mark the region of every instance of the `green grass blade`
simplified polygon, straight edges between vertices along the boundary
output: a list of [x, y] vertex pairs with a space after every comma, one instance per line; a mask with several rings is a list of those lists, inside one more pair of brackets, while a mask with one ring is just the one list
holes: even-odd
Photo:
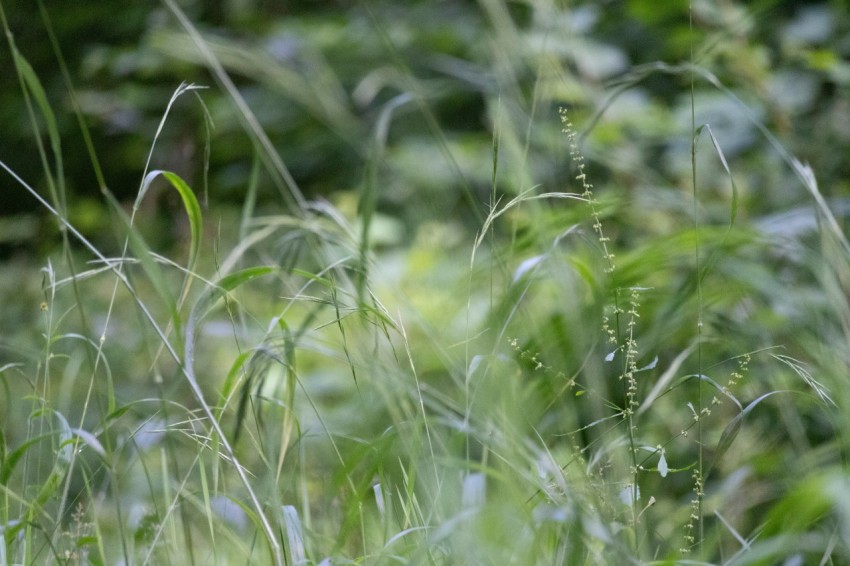
[[155, 177], [163, 176], [179, 194], [181, 198], [190, 223], [190, 249], [188, 261], [186, 267], [187, 271], [193, 271], [200, 252], [201, 246], [203, 222], [201, 208], [195, 194], [186, 182], [176, 174], [168, 171], [155, 170], [146, 175], [142, 187], [134, 205], [137, 209]]
[[45, 440], [55, 437], [55, 433], [46, 433], [36, 436], [32, 436], [5, 456], [2, 468], [0, 468], [0, 485], [8, 485], [9, 481], [14, 470], [21, 458], [34, 446]]
[[15, 63], [27, 88], [34, 98], [44, 119], [53, 152], [57, 159], [60, 159], [61, 151], [60, 137], [55, 116], [43, 87], [32, 67], [19, 51], [15, 50], [14, 55]]
[[730, 181], [732, 192], [732, 197], [730, 209], [730, 216], [729, 227], [731, 229], [735, 222], [737, 216], [738, 206], [738, 199], [739, 191], [723, 151], [718, 141], [715, 137], [711, 129], [709, 124], [703, 124], [695, 130], [695, 145], [703, 130], [707, 132], [724, 169]]
[[217, 281], [210, 287], [208, 287], [193, 307], [191, 318], [195, 324], [201, 320], [215, 304], [219, 300], [227, 294], [242, 285], [248, 282], [273, 273], [277, 271], [276, 267], [264, 266], [258, 266], [244, 269], [230, 274]]

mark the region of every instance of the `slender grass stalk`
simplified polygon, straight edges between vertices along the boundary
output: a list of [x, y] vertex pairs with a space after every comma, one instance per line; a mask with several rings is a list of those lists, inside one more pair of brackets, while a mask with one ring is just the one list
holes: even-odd
[[[697, 338], [696, 342], [697, 372], [702, 375], [702, 332], [703, 328], [702, 313], [702, 289], [700, 255], [700, 232], [698, 210], [696, 150], [698, 136], [696, 128], [694, 76], [691, 72], [690, 79], [691, 113], [691, 130], [692, 134], [691, 151], [691, 171], [693, 199], [694, 244], [697, 302], [697, 321], [696, 328]], [[696, 508], [698, 517], [697, 522], [697, 541], [698, 549], [702, 555], [704, 539], [704, 517], [703, 508], [704, 492], [703, 488], [704, 466], [704, 451], [702, 413], [703, 406], [702, 391], [702, 379], [697, 379], [697, 433], [698, 465], [695, 480], [695, 494], [697, 499]], [[693, 6], [692, 1], [689, 5], [689, 28], [693, 31]], [[691, 58], [693, 64], [693, 45], [691, 45]]]

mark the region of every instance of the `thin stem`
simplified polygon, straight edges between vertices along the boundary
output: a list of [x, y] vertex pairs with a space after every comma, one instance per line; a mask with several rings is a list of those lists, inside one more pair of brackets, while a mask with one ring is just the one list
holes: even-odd
[[[702, 333], [703, 324], [702, 317], [702, 300], [699, 226], [697, 191], [697, 176], [696, 149], [697, 139], [695, 113], [695, 97], [694, 56], [693, 43], [691, 43], [690, 50], [691, 65], [690, 78], [691, 113], [691, 130], [692, 134], [691, 155], [691, 166], [693, 197], [693, 216], [695, 239], [695, 258], [697, 305], [697, 360], [698, 374], [701, 375]], [[703, 491], [704, 463], [702, 413], [703, 407], [702, 380], [697, 378], [697, 429], [698, 463], [696, 482], [697, 529], [698, 527], [697, 546], [701, 555], [704, 537], [703, 504], [704, 495]], [[689, 11], [689, 26], [693, 33], [693, 6], [690, 2]]]

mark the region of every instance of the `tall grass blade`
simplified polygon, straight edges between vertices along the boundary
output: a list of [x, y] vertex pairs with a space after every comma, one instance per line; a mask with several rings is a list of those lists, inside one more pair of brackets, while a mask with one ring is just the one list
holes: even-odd
[[[49, 102], [46, 94], [34, 70], [20, 52], [14, 49], [14, 62], [28, 90], [33, 96], [44, 120], [50, 142], [51, 148], [57, 161], [57, 180], [61, 178], [62, 169], [61, 164], [61, 145], [60, 138], [55, 116]], [[62, 201], [63, 209], [65, 203]]]
[[186, 267], [186, 271], [193, 271], [199, 255], [202, 236], [203, 221], [200, 205], [193, 191], [184, 180], [174, 173], [166, 171], [154, 170], [147, 174], [134, 204], [134, 208], [138, 208], [141, 202], [149, 189], [151, 184], [157, 177], [161, 176], [167, 180], [180, 196], [190, 223], [190, 251]]

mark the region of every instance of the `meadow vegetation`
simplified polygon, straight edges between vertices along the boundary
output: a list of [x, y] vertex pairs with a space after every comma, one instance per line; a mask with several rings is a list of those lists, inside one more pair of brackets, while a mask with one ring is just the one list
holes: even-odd
[[[235, 28], [199, 26], [200, 4], [163, 0], [133, 51], [92, 46], [82, 77], [70, 74], [50, 11], [37, 2], [56, 70], [49, 81], [30, 63], [9, 3], [0, 2], [25, 161], [0, 152], [4, 198], [33, 203], [35, 212], [12, 206], [2, 221], [0, 353], [0, 564], [845, 564], [850, 562], [850, 485], [846, 460], [850, 425], [850, 251], [844, 217], [849, 208], [844, 123], [848, 118], [847, 16], [828, 2], [787, 14], [773, 3], [712, 2], [628, 3], [635, 32], [626, 33], [606, 3], [446, 3], [440, 16], [426, 1], [405, 9], [378, 2], [355, 3], [344, 18], [307, 10], [262, 30], [265, 43], [240, 37], [238, 1], [229, 4]], [[99, 92], [93, 85], [126, 69], [127, 85]], [[782, 23], [782, 34], [765, 38], [759, 17]], [[181, 76], [169, 92], [151, 78], [159, 73]], [[645, 42], [653, 29], [672, 32], [666, 41]], [[109, 135], [133, 174], [121, 172]], [[646, 44], [646, 60], [634, 55], [638, 39]]]

